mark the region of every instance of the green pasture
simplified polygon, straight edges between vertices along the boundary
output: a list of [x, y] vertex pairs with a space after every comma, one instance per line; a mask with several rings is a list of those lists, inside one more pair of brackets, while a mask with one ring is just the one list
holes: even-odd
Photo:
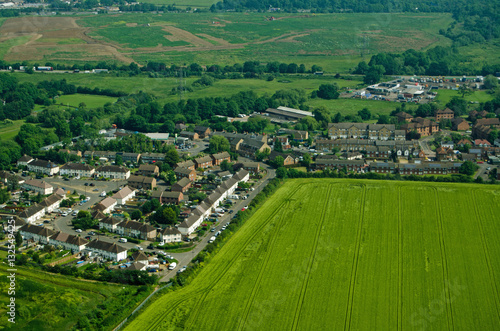
[[65, 106], [69, 106], [78, 107], [80, 103], [84, 102], [87, 108], [95, 108], [103, 106], [107, 103], [113, 103], [117, 101], [117, 98], [106, 96], [97, 95], [77, 94], [71, 95], [63, 95], [56, 99], [56, 104], [61, 104]]
[[[470, 94], [465, 96], [465, 100], [469, 102], [477, 102], [481, 103], [493, 100], [494, 98], [494, 94], [490, 94], [487, 90], [471, 90], [474, 91]], [[436, 101], [443, 107], [454, 97], [462, 97], [462, 94], [457, 90], [439, 89], [436, 97]]]
[[0, 270], [4, 277], [0, 277], [0, 285], [2, 289], [0, 296], [1, 305], [0, 312], [4, 317], [0, 321], [0, 327], [4, 330], [64, 330], [77, 329], [85, 329], [85, 324], [76, 323], [92, 312], [107, 317], [102, 327], [106, 329], [112, 329], [134, 309], [140, 299], [144, 299], [149, 290], [143, 292], [139, 291], [139, 287], [79, 280], [72, 278], [24, 268], [18, 266], [16, 272], [16, 287], [15, 291], [16, 315], [15, 324], [7, 322], [6, 307], [9, 300], [8, 291], [8, 279], [4, 276], [8, 274], [6, 265], [2, 264]]
[[2, 122], [0, 122], [0, 141], [3, 140], [8, 140], [12, 139], [17, 135], [19, 131], [21, 126], [23, 125], [25, 121], [23, 120], [16, 120], [14, 121], [6, 120]]
[[[21, 36], [19, 37], [11, 38], [4, 41], [0, 42], [0, 59], [4, 59], [3, 58], [11, 48], [15, 46], [24, 44], [30, 40], [32, 36]], [[1, 20], [0, 23], [2, 23]]]
[[357, 180], [304, 179], [289, 181], [268, 200], [204, 267], [188, 286], [159, 297], [131, 322], [125, 330], [182, 330], [324, 330], [326, 325], [328, 330], [492, 330], [498, 327], [500, 297], [498, 291], [500, 267], [499, 244], [500, 225], [495, 216], [500, 212], [498, 188], [483, 185], [392, 182]]

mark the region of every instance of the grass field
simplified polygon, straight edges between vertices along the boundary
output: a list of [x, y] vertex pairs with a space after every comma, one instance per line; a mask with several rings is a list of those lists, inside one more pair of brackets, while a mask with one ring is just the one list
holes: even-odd
[[61, 96], [56, 100], [57, 104], [70, 105], [68, 106], [78, 107], [81, 102], [85, 103], [88, 108], [95, 108], [103, 106], [107, 103], [113, 103], [117, 101], [117, 98], [106, 96], [97, 95], [77, 94], [71, 95], [65, 95]]
[[12, 139], [16, 136], [19, 131], [21, 126], [23, 125], [25, 121], [23, 120], [15, 120], [17, 121], [13, 121], [0, 123], [0, 140], [7, 140]]
[[[139, 292], [137, 287], [77, 280], [63, 276], [17, 267], [16, 278], [16, 315], [15, 324], [7, 322], [6, 305], [9, 299], [8, 294], [8, 281], [7, 277], [1, 277], [0, 282], [2, 289], [0, 296], [1, 305], [0, 312], [4, 317], [0, 321], [0, 328], [7, 330], [69, 330], [76, 326], [78, 320], [95, 309], [106, 318], [101, 327], [109, 329], [116, 325], [132, 311], [138, 300], [143, 299], [149, 291]], [[0, 272], [4, 275], [8, 274], [5, 264], [0, 264]]]
[[325, 330], [496, 330], [500, 322], [500, 297], [498, 292], [500, 270], [499, 243], [500, 225], [495, 216], [500, 212], [498, 188], [465, 184], [446, 184], [349, 180], [289, 180], [264, 204], [186, 287], [158, 298], [128, 326], [125, 330]]
[[[436, 100], [442, 108], [450, 101], [452, 97], [459, 97], [463, 96], [458, 91], [454, 90], [440, 89], [436, 98]], [[483, 103], [494, 99], [494, 94], [491, 94], [484, 90], [479, 90], [465, 96], [465, 100], [470, 101]]]

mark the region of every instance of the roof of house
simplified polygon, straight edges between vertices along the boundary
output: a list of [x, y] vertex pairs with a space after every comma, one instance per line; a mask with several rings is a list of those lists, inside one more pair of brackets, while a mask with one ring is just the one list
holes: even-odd
[[436, 114], [454, 114], [454, 113], [451, 109], [447, 108], [443, 109], [445, 110], [437, 110]]
[[196, 135], [198, 135], [198, 133], [196, 132], [192, 132], [184, 130], [180, 132], [181, 137], [182, 136], [193, 137]]
[[203, 133], [207, 131], [208, 129], [209, 131], [209, 127], [203, 126], [197, 126], [194, 128], [195, 132], [203, 132]]
[[212, 158], [210, 156], [206, 155], [206, 156], [195, 158], [195, 162], [199, 164], [209, 162], [211, 163], [212, 162]]
[[92, 166], [86, 164], [80, 163], [65, 163], [60, 169], [79, 170], [86, 171], [90, 171], [94, 169]]
[[231, 172], [229, 171], [221, 171], [216, 174], [220, 177], [232, 176]]
[[50, 161], [48, 161], [40, 159], [37, 159], [29, 163], [29, 166], [32, 166], [46, 168], [53, 168], [58, 167], [58, 165]]
[[185, 177], [181, 179], [176, 183], [173, 185], [178, 185], [182, 187], [186, 187], [187, 185], [191, 183], [191, 181], [187, 178]]
[[230, 156], [230, 154], [228, 152], [224, 151], [225, 152], [217, 153], [212, 155], [214, 159], [222, 159], [229, 158]]
[[123, 221], [117, 225], [119, 227], [136, 230], [144, 233], [144, 232], [148, 233], [156, 229], [152, 226], [151, 225], [135, 221], [130, 220], [126, 220], [124, 221]]
[[57, 194], [53, 194], [51, 195], [40, 202], [39, 205], [46, 207], [52, 206], [54, 204], [64, 199], [63, 198], [63, 197]]
[[401, 111], [402, 112], [397, 112], [399, 113], [395, 114], [395, 116], [405, 118], [413, 118], [413, 116], [405, 112]]
[[493, 125], [500, 125], [500, 119], [498, 118], [485, 118], [481, 119], [478, 119], [475, 124], [476, 125], [482, 125], [486, 126]]
[[173, 227], [168, 227], [161, 231], [162, 236], [163, 235], [177, 235], [182, 233], [177, 229], [178, 228]]
[[95, 210], [91, 212], [92, 219], [93, 218], [99, 220], [106, 218], [107, 216], [104, 214], [99, 210]]
[[52, 240], [54, 240], [67, 243], [73, 245], [80, 246], [88, 244], [89, 241], [85, 239], [78, 236], [72, 235], [59, 231], [58, 231], [49, 238]]
[[122, 222], [122, 221], [112, 216], [107, 216], [105, 217], [98, 222], [101, 223], [112, 225], [116, 225]]
[[28, 218], [32, 216], [45, 209], [45, 206], [39, 205], [40, 204], [35, 204], [22, 211], [18, 214], [19, 217], [24, 218]]
[[18, 230], [20, 231], [35, 234], [40, 236], [49, 237], [51, 236], [56, 233], [52, 230], [48, 229], [44, 227], [34, 225], [30, 224], [25, 224]]
[[134, 190], [129, 187], [130, 186], [126, 186], [112, 196], [112, 198], [117, 199], [122, 199], [130, 195]]
[[34, 159], [30, 156], [25, 154], [20, 158], [19, 158], [17, 162], [27, 162], [32, 160]]
[[159, 170], [158, 166], [154, 164], [141, 164], [138, 170], [141, 171], [152, 171], [154, 172]]
[[152, 177], [144, 176], [131, 175], [128, 179], [128, 182], [131, 183], [146, 183], [151, 184], [157, 181], [156, 180], [156, 179]]
[[35, 179], [29, 179], [25, 181], [25, 184], [28, 185], [44, 189], [47, 189], [53, 187], [53, 186], [46, 182]]
[[112, 253], [120, 253], [126, 251], [127, 251], [127, 249], [114, 243], [104, 242], [106, 241], [101, 241], [97, 239], [94, 239], [94, 240], [90, 242], [87, 244], [87, 248], [93, 248], [93, 249], [106, 251]]
[[191, 160], [185, 160], [187, 161], [179, 162], [175, 165], [178, 167], [184, 168], [188, 168], [195, 165], [193, 161]]
[[184, 174], [187, 175], [191, 174], [194, 170], [188, 169], [189, 168], [180, 167], [176, 167], [174, 171], [176, 173]]
[[165, 158], [165, 154], [163, 153], [142, 153], [141, 157], [144, 159], [151, 158], [158, 158], [163, 159]]
[[110, 197], [106, 197], [106, 198], [96, 205], [95, 208], [102, 211], [112, 206], [112, 205], [117, 203], [116, 199]]
[[482, 145], [491, 146], [491, 143], [488, 141], [484, 139], [478, 139], [474, 140], [474, 145]]
[[127, 267], [127, 270], [142, 270], [145, 266], [146, 268], [146, 265], [140, 262], [136, 262], [132, 264]]
[[131, 256], [131, 258], [135, 261], [144, 261], [144, 260], [148, 261], [148, 258], [143, 252], [139, 251], [135, 251]]
[[104, 165], [106, 166], [102, 166], [96, 169], [97, 172], [112, 172], [125, 173], [129, 172], [129, 170], [125, 168], [119, 166], [111, 165]]

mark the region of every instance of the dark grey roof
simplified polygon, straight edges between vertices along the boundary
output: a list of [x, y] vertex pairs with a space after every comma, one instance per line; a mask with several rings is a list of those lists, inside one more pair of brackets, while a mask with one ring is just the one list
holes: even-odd
[[56, 233], [52, 230], [45, 228], [46, 227], [37, 226], [30, 224], [25, 224], [18, 230], [20, 231], [35, 234], [46, 237], [49, 237], [51, 236]]
[[96, 239], [87, 244], [87, 248], [93, 248], [91, 249], [101, 250], [113, 253], [119, 253], [123, 252], [128, 250], [127, 249], [114, 243], [110, 243]]

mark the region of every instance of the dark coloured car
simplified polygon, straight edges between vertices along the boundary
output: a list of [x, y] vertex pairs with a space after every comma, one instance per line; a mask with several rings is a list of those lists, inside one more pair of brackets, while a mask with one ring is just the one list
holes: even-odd
[[95, 186], [95, 184], [93, 183], [88, 184], [91, 186]]
[[89, 183], [86, 182], [84, 185], [87, 186], [89, 186]]

